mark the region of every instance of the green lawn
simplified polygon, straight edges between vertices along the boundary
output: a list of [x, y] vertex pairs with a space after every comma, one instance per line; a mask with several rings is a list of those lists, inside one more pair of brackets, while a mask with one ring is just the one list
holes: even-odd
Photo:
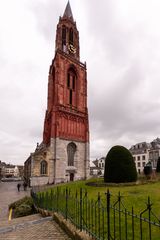
[[97, 199], [98, 193], [100, 193], [101, 197], [105, 199], [105, 194], [108, 188], [111, 194], [111, 203], [116, 200], [119, 193], [120, 191], [120, 193], [123, 197], [122, 199], [127, 210], [131, 210], [131, 209], [133, 205], [134, 210], [137, 214], [146, 208], [146, 204], [148, 200], [148, 196], [153, 204], [152, 208], [156, 215], [160, 217], [160, 181], [158, 182], [150, 182], [147, 184], [128, 186], [114, 186], [100, 187], [88, 186], [87, 187], [86, 182], [93, 181], [103, 181], [100, 179], [91, 179], [87, 181], [78, 181], [60, 185], [59, 186], [62, 190], [67, 187], [71, 192], [73, 194], [81, 188], [85, 191], [85, 189], [88, 193], [88, 197], [91, 199]]
[[[79, 218], [77, 214], [80, 210], [80, 189], [83, 189], [83, 196], [82, 211], [84, 223], [88, 223], [84, 226], [89, 226], [92, 233], [98, 234], [102, 237], [99, 239], [104, 239], [101, 234], [104, 227], [104, 232], [106, 237], [107, 231], [106, 219], [103, 223], [103, 218], [107, 219], [107, 214], [106, 210], [103, 213], [103, 209], [106, 209], [106, 194], [105, 194], [109, 188], [111, 195], [111, 200], [110, 205], [113, 206], [117, 202], [118, 196], [122, 196], [120, 203], [120, 209], [119, 206], [119, 202], [114, 206], [118, 209], [122, 210], [121, 215], [121, 223], [122, 239], [126, 239], [125, 236], [126, 229], [125, 220], [125, 211], [132, 213], [132, 206], [134, 210], [134, 215], [137, 215], [134, 220], [134, 225], [135, 239], [140, 239], [140, 221], [139, 219], [140, 213], [144, 211], [147, 207], [148, 197], [150, 197], [150, 201], [154, 204], [151, 206], [153, 214], [151, 212], [151, 221], [158, 223], [160, 218], [160, 182], [149, 182], [146, 184], [127, 186], [122, 185], [116, 186], [110, 186], [100, 187], [90, 186], [86, 185], [87, 182], [98, 181], [96, 182], [104, 181], [101, 179], [91, 179], [87, 181], [80, 181], [72, 182], [65, 184], [59, 184], [59, 185], [47, 190], [48, 193], [43, 195], [46, 200], [44, 200], [46, 208], [51, 208], [54, 206], [55, 209], [59, 209], [60, 212], [66, 213], [66, 199], [65, 192], [67, 187], [69, 193], [67, 205], [68, 216], [70, 215], [73, 221], [79, 226], [80, 226]], [[132, 227], [132, 216], [127, 214], [128, 239], [133, 239], [132, 236], [133, 232]], [[156, 226], [152, 226], [152, 240], [160, 240], [160, 228]], [[147, 240], [148, 238], [149, 225], [147, 222], [143, 222], [142, 233], [143, 231], [143, 239]], [[114, 231], [114, 211], [112, 207], [110, 209], [111, 233], [113, 237]], [[116, 234], [119, 234], [119, 211], [116, 211]], [[149, 211], [147, 210], [142, 217], [148, 219], [149, 217]], [[100, 209], [97, 200], [98, 199], [98, 193], [101, 197]], [[118, 236], [120, 235], [116, 235], [115, 239], [119, 239]], [[84, 196], [87, 191], [87, 198]], [[45, 196], [53, 196], [47, 198]]]

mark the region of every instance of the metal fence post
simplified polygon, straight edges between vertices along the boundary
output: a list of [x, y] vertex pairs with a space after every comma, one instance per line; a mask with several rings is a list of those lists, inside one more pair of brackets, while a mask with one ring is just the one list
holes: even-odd
[[51, 189], [51, 195], [50, 193], [51, 201], [51, 209], [53, 212], [53, 189]]
[[149, 225], [149, 240], [151, 240], [151, 208], [152, 204], [150, 203], [150, 199], [148, 196], [147, 208], [143, 211], [140, 213], [140, 239], [142, 240], [143, 238], [143, 232], [142, 223], [144, 220], [142, 216], [144, 213], [148, 211], [149, 217], [148, 221]]
[[82, 199], [83, 201], [82, 196], [82, 188], [80, 188], [80, 231], [82, 231]]
[[147, 205], [148, 211], [149, 217], [148, 215], [149, 223], [149, 240], [151, 240], [151, 207], [152, 205], [150, 201], [150, 197], [148, 197], [148, 204]]
[[59, 210], [58, 200], [59, 202], [59, 190], [57, 186], [56, 198], [56, 202], [57, 214]]
[[106, 199], [107, 201], [107, 221], [108, 235], [108, 240], [110, 240], [110, 198], [111, 194], [110, 193], [108, 188], [107, 192], [106, 196], [107, 195]]
[[46, 209], [45, 208], [45, 196], [43, 191], [42, 193], [42, 208]]
[[100, 212], [101, 208], [100, 210], [101, 204], [101, 199], [99, 191], [98, 194], [98, 235], [100, 240], [101, 230], [101, 213], [100, 215], [101, 210]]
[[45, 209], [48, 210], [48, 205], [49, 199], [48, 190], [45, 194]]
[[118, 202], [119, 216], [119, 239], [121, 240], [121, 196], [119, 191], [118, 198]]
[[66, 192], [65, 196], [66, 200], [65, 213], [65, 217], [67, 221], [68, 215], [68, 188], [66, 188]]

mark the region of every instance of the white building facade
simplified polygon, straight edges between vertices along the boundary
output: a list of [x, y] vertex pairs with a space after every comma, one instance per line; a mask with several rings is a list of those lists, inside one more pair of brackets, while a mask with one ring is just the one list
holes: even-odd
[[137, 171], [139, 174], [143, 173], [144, 166], [149, 162], [151, 162], [152, 166], [153, 169], [155, 170], [157, 166], [157, 162], [159, 157], [160, 157], [160, 138], [157, 138], [150, 143], [144, 142], [138, 143], [134, 145], [129, 149], [134, 159]]
[[93, 166], [90, 167], [90, 171], [91, 175], [97, 176], [100, 175], [98, 176], [102, 176], [104, 175], [105, 161], [105, 157], [101, 157], [100, 159], [97, 159], [91, 163], [93, 163]]

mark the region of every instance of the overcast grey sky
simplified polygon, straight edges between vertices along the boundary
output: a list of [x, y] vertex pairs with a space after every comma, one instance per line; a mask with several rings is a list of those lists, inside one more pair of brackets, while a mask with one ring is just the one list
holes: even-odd
[[[73, 15], [80, 33], [81, 62], [87, 61], [88, 87], [88, 103], [90, 118], [90, 154], [92, 159], [106, 155], [111, 146], [118, 144], [128, 147], [138, 142], [145, 141], [151, 141], [160, 135], [160, 0], [155, 0], [70, 0]], [[47, 102], [47, 88], [49, 67], [54, 56], [56, 26], [60, 15], [62, 15], [68, 0], [0, 0], [0, 7], [0, 160], [21, 165], [34, 150], [37, 142], [42, 142], [43, 124]]]

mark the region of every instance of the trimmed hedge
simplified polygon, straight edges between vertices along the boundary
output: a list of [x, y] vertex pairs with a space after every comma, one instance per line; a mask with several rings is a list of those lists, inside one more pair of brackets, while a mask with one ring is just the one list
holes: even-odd
[[148, 163], [144, 166], [144, 173], [147, 177], [148, 176], [152, 174], [152, 166], [150, 162]]
[[106, 157], [105, 162], [104, 182], [116, 183], [120, 183], [133, 182], [137, 181], [137, 173], [135, 164], [132, 156], [129, 150], [122, 146], [115, 146], [111, 148]]

